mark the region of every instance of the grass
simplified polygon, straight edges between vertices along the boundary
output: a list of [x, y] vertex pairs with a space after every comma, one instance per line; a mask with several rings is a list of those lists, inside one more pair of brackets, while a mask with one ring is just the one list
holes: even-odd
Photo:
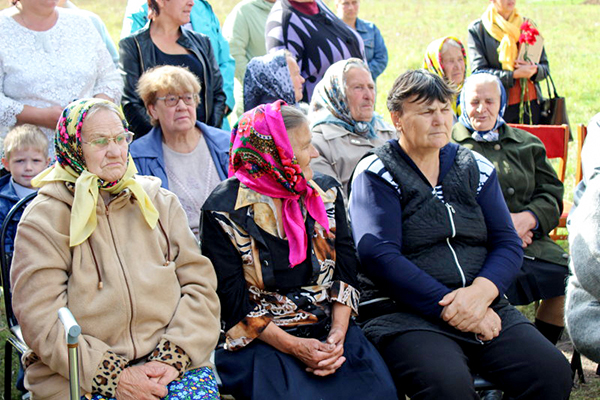
[[[579, 123], [586, 124], [593, 115], [600, 111], [598, 96], [600, 92], [600, 81], [597, 77], [600, 54], [597, 47], [600, 40], [600, 6], [588, 4], [582, 0], [520, 0], [518, 4], [520, 12], [537, 23], [543, 36], [553, 78], [559, 94], [566, 97], [572, 129]], [[421, 67], [423, 54], [428, 43], [436, 38], [448, 35], [456, 36], [466, 44], [468, 24], [481, 16], [486, 1], [457, 0], [362, 0], [360, 17], [375, 22], [386, 40], [390, 61], [386, 70], [378, 80], [377, 111], [389, 120], [385, 105], [388, 90], [397, 76], [407, 69], [412, 69]], [[119, 41], [126, 0], [73, 0], [80, 7], [93, 11], [102, 17], [115, 43]], [[600, 398], [600, 379], [592, 376], [588, 384], [576, 389], [571, 398], [577, 400]], [[571, 156], [567, 169], [567, 179], [565, 183], [566, 198], [571, 200], [574, 185], [575, 159], [575, 143], [571, 143], [570, 152]], [[221, 23], [237, 2], [236, 0], [211, 0], [212, 5]], [[522, 310], [532, 316], [532, 305]], [[0, 9], [7, 7], [7, 1], [1, 1]], [[326, 0], [331, 7], [333, 0]]]

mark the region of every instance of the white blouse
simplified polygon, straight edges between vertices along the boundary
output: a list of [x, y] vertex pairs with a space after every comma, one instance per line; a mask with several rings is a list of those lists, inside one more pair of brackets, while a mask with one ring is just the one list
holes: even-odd
[[[57, 105], [63, 108], [75, 99], [90, 97], [102, 93], [110, 97], [119, 105], [123, 82], [98, 32], [87, 17], [71, 10], [58, 8], [58, 19], [55, 25], [47, 31], [39, 32], [30, 30], [17, 23], [9, 14], [8, 8], [0, 13], [0, 137], [4, 137], [10, 128], [17, 123], [16, 117], [26, 105], [43, 108]], [[50, 140], [50, 151], [53, 155], [53, 144], [54, 130], [42, 128]]]

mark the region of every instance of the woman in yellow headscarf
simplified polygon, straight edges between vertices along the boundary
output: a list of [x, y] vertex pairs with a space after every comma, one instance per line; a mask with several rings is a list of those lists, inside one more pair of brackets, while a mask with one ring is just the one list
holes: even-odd
[[463, 45], [460, 40], [455, 37], [447, 36], [435, 40], [428, 45], [424, 58], [423, 68], [443, 78], [449, 83], [453, 84], [457, 93], [451, 104], [455, 115], [454, 122], [456, 122], [461, 113], [460, 105], [458, 97], [462, 89], [466, 76], [466, 66], [467, 62], [466, 53]]
[[468, 31], [468, 49], [472, 72], [483, 71], [496, 75], [501, 81], [508, 94], [508, 106], [503, 119], [508, 123], [519, 123], [519, 111], [521, 100], [522, 82], [527, 85], [525, 102], [529, 102], [531, 114], [529, 114], [529, 108], [525, 105], [524, 123], [538, 124], [540, 115], [540, 109], [538, 99], [542, 98], [538, 83], [546, 78], [549, 73], [548, 59], [543, 49], [538, 64], [518, 59], [519, 47], [519, 39], [522, 32], [521, 27], [527, 19], [521, 16], [516, 8], [516, 0], [490, 0], [490, 4], [481, 17], [470, 25]]
[[101, 99], [83, 99], [69, 104], [62, 113], [55, 134], [56, 163], [36, 177], [32, 183], [40, 188], [37, 196], [24, 212], [17, 233], [11, 276], [14, 310], [30, 350], [24, 355], [25, 385], [35, 399], [56, 400], [68, 398], [69, 388], [66, 336], [56, 313], [64, 305], [71, 310], [83, 330], [80, 342], [80, 391], [93, 399], [157, 399], [169, 395], [172, 400], [182, 393], [194, 399], [219, 399], [218, 390], [209, 358], [219, 336], [219, 303], [216, 291], [216, 276], [210, 261], [201, 255], [196, 241], [188, 225], [185, 213], [175, 195], [161, 188], [160, 179], [138, 175], [128, 150], [133, 134], [129, 132], [120, 107]]

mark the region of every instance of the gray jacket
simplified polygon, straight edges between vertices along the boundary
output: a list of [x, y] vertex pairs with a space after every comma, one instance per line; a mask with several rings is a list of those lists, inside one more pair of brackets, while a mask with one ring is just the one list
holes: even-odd
[[393, 127], [382, 121], [377, 121], [375, 127], [378, 137], [373, 139], [368, 139], [363, 136], [350, 132], [342, 127], [334, 124], [320, 124], [313, 128], [312, 132], [313, 134], [312, 143], [319, 153], [319, 157], [312, 160], [311, 167], [316, 171], [333, 177], [343, 185], [343, 197], [347, 199], [348, 193], [349, 181], [356, 165], [367, 152], [382, 145], [387, 141], [391, 139], [397, 139], [397, 134]]
[[568, 280], [565, 314], [566, 325], [570, 336], [575, 346], [583, 355], [596, 362], [600, 362], [600, 235], [600, 201], [600, 178], [597, 176], [588, 182], [588, 186], [582, 198], [576, 211], [571, 216], [569, 232], [570, 251], [571, 255], [570, 266], [572, 275]]

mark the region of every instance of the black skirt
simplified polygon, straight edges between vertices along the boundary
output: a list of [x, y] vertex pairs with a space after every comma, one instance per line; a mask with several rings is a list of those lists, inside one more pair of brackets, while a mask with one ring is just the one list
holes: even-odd
[[538, 300], [548, 299], [564, 295], [566, 286], [566, 280], [568, 276], [568, 268], [561, 265], [547, 262], [537, 259], [524, 258], [523, 265], [514, 282], [505, 293], [512, 305], [526, 305]]
[[241, 350], [233, 352], [222, 349], [216, 350], [215, 361], [218, 373], [223, 383], [221, 393], [233, 395], [236, 400], [250, 399], [255, 400], [272, 400], [279, 399], [312, 400], [317, 399], [328, 400], [351, 399], [398, 399], [393, 380], [385, 363], [375, 348], [366, 338], [360, 329], [355, 324], [350, 323], [344, 345], [345, 362], [334, 374], [324, 377], [319, 377], [305, 371], [306, 366], [293, 356], [282, 353], [271, 346], [256, 339]]

